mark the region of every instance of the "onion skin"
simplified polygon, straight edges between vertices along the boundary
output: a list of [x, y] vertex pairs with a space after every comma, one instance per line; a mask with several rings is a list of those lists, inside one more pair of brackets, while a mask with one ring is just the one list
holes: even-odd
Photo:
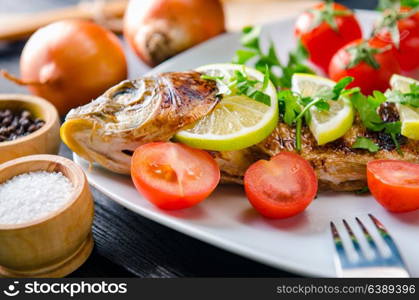
[[130, 0], [126, 12], [124, 20], [124, 35], [126, 39], [139, 58], [150, 66], [154, 66], [174, 55], [193, 46], [219, 34], [225, 32], [225, 25], [223, 7], [220, 0]]
[[87, 103], [100, 95], [110, 87], [127, 78], [127, 64], [122, 45], [117, 36], [106, 29], [92, 22], [80, 20], [66, 20], [53, 23], [42, 28], [33, 34], [24, 47], [20, 61], [21, 81], [28, 86], [31, 93], [45, 98], [54, 104], [61, 115], [66, 114], [70, 109]]

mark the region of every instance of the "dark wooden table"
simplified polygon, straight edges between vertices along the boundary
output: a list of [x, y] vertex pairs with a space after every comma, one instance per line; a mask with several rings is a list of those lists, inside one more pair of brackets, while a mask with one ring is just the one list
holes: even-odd
[[[93, 228], [95, 243], [94, 251], [86, 263], [70, 276], [77, 277], [158, 277], [162, 278], [175, 277], [290, 277], [295, 275], [257, 263], [222, 250], [184, 235], [140, 216], [126, 209], [91, 187], [95, 201], [95, 218]], [[0, 0], [0, 13], [28, 12], [77, 3], [77, 0], [39, 0], [35, 1], [21, 0]], [[9, 45], [0, 45], [0, 67], [8, 70], [14, 74], [18, 74], [18, 65], [19, 55], [24, 43], [20, 42]], [[0, 78], [0, 93], [27, 93], [26, 89], [14, 85]], [[339, 1], [353, 8], [374, 8], [377, 2], [373, 0], [360, 0], [356, 1]], [[63, 145], [59, 154], [68, 157], [72, 157], [69, 149]], [[146, 66], [141, 66], [143, 72], [147, 70]]]

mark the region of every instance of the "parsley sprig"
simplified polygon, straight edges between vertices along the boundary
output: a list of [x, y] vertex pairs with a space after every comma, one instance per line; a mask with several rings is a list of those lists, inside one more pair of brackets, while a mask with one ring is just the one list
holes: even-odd
[[235, 70], [232, 76], [227, 79], [223, 76], [213, 76], [204, 74], [200, 76], [203, 79], [216, 81], [219, 92], [217, 93], [220, 95], [244, 95], [257, 101], [269, 106], [271, 105], [271, 100], [270, 96], [265, 93], [269, 83], [269, 74], [267, 66], [265, 69], [263, 82], [261, 82], [248, 76], [244, 68], [242, 71], [238, 70]]
[[369, 151], [370, 152], [374, 153], [378, 151], [379, 151], [380, 147], [374, 142], [370, 139], [366, 137], [357, 137], [356, 141], [353, 143], [352, 148], [357, 149], [364, 149]]
[[332, 89], [326, 88], [320, 89], [317, 93], [310, 97], [305, 97], [289, 90], [283, 90], [278, 92], [279, 106], [280, 113], [285, 123], [291, 126], [296, 125], [296, 150], [301, 152], [301, 130], [304, 116], [305, 121], [308, 122], [311, 117], [310, 108], [314, 106], [320, 111], [329, 111], [330, 107], [328, 101], [336, 101], [343, 96], [348, 96], [354, 93], [359, 93], [359, 88], [347, 89], [345, 88], [353, 81], [353, 77], [345, 77], [338, 82]]
[[285, 88], [290, 88], [292, 75], [295, 73], [307, 73], [314, 74], [313, 70], [303, 63], [308, 58], [308, 52], [300, 42], [295, 50], [289, 53], [288, 61], [287, 64], [283, 64], [277, 56], [275, 47], [272, 41], [269, 41], [269, 46], [266, 52], [262, 50], [260, 38], [262, 28], [249, 26], [244, 28], [242, 31], [241, 43], [244, 48], [237, 50], [232, 63], [241, 64], [245, 64], [254, 61], [254, 67], [263, 73], [268, 67], [269, 78], [276, 87]]
[[367, 97], [360, 93], [356, 93], [352, 95], [351, 99], [354, 106], [357, 111], [358, 111], [361, 121], [366, 128], [374, 132], [380, 132], [382, 131], [390, 136], [398, 151], [401, 156], [402, 154], [399, 143], [397, 139], [397, 135], [401, 133], [401, 121], [391, 122], [384, 122], [380, 116], [377, 111], [381, 104], [387, 101], [386, 96], [382, 93], [378, 91], [374, 91], [373, 94]]
[[419, 85], [415, 83], [410, 85], [410, 91], [405, 93], [398, 91], [394, 90], [390, 90], [386, 91], [385, 96], [387, 97], [387, 101], [390, 102], [402, 104], [411, 106], [415, 108], [419, 108]]

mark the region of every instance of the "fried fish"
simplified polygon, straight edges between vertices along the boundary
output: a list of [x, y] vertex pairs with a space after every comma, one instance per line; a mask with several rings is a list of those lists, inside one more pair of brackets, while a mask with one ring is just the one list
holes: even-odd
[[96, 162], [115, 173], [129, 174], [131, 155], [138, 146], [149, 142], [170, 140], [180, 129], [192, 124], [212, 111], [220, 100], [217, 94], [218, 90], [215, 82], [202, 79], [200, 73], [191, 71], [192, 72], [176, 72], [160, 74], [156, 76], [150, 76], [130, 81], [124, 81], [110, 89], [97, 99], [88, 104], [72, 110], [68, 114], [61, 130], [62, 139], [72, 150], [85, 159], [91, 162]]
[[[175, 72], [162, 74], [131, 81], [125, 81], [107, 91], [104, 95], [86, 105], [70, 111], [62, 128], [62, 138], [71, 149], [82, 157], [92, 162], [96, 162], [108, 169], [117, 173], [130, 174], [130, 156], [139, 145], [155, 141], [168, 141], [181, 129], [192, 124], [212, 111], [220, 100], [217, 96], [218, 91], [215, 81], [201, 79], [200, 73], [194, 72]], [[308, 128], [303, 128], [301, 155], [310, 162], [318, 176], [320, 188], [339, 191], [353, 191], [366, 187], [366, 163], [376, 159], [396, 159], [419, 163], [419, 142], [398, 135], [399, 150], [388, 135], [380, 132], [370, 132], [356, 119], [351, 129], [342, 138], [320, 147]], [[259, 144], [241, 150], [225, 152], [210, 152], [220, 166], [223, 182], [241, 183], [246, 169], [253, 163], [261, 159], [266, 159], [282, 151], [295, 151], [295, 128], [280, 122], [271, 135]], [[351, 148], [358, 137], [368, 137], [380, 145], [380, 150], [374, 154], [366, 150]], [[399, 119], [397, 110], [393, 104], [383, 103], [378, 111], [385, 122], [392, 122]]]

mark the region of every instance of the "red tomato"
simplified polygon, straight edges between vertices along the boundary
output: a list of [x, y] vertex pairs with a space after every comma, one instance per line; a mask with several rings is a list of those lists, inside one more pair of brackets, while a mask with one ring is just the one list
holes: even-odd
[[393, 45], [396, 49], [396, 56], [400, 64], [402, 71], [409, 72], [419, 68], [419, 11], [411, 15], [408, 15], [412, 8], [402, 7], [399, 14], [390, 10], [383, 14], [383, 18], [389, 18], [398, 19], [402, 15], [406, 16], [398, 20], [395, 24], [397, 24], [397, 28], [393, 28], [398, 30], [400, 38], [399, 41], [399, 45], [397, 46], [390, 33], [392, 28], [384, 24], [376, 28], [376, 33], [374, 38], [380, 41], [384, 44]]
[[415, 164], [407, 162], [394, 160], [378, 160], [367, 163], [367, 172], [368, 186], [375, 199], [388, 210], [394, 212], [407, 212], [419, 209], [419, 164]]
[[[375, 90], [384, 92], [390, 87], [389, 82], [392, 75], [396, 73], [400, 73], [400, 66], [395, 56], [395, 49], [385, 46], [373, 40], [365, 41], [360, 39], [352, 42], [340, 49], [332, 58], [329, 68], [329, 75], [332, 80], [337, 81], [347, 76], [354, 77], [354, 81], [347, 87], [359, 87], [363, 93], [369, 95]], [[373, 61], [376, 65], [372, 65]]]
[[315, 173], [311, 165], [307, 161], [297, 154], [290, 152], [282, 152], [269, 160], [261, 160], [251, 165], [245, 174], [244, 179], [245, 191], [250, 202], [257, 211], [266, 217], [271, 218], [285, 218], [293, 216], [303, 211], [312, 201], [316, 195], [318, 187], [317, 178]]
[[218, 166], [214, 159], [206, 151], [191, 148], [182, 144], [166, 142], [156, 142], [139, 146], [132, 157], [131, 172], [132, 179], [138, 191], [151, 202], [160, 208], [170, 210], [181, 209], [190, 207], [200, 202], [209, 196], [219, 182], [220, 178], [220, 171]]
[[[308, 51], [310, 56], [309, 59], [315, 64], [327, 72], [330, 61], [336, 51], [348, 43], [363, 36], [359, 24], [352, 11], [340, 4], [335, 3], [331, 4], [326, 4], [322, 3], [315, 6], [310, 10], [304, 13], [298, 17], [295, 28], [295, 34], [301, 41]], [[329, 14], [333, 19], [336, 25], [336, 30], [328, 23], [324, 21], [324, 17], [321, 20], [321, 14], [325, 15]]]

